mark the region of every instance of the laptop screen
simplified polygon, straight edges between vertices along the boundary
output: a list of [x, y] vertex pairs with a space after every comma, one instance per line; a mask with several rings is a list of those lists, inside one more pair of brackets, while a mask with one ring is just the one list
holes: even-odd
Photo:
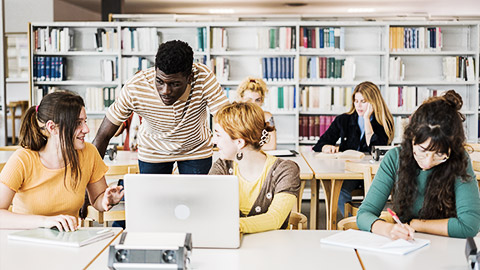
[[125, 178], [125, 198], [126, 232], [192, 232], [192, 243], [194, 247], [227, 248], [239, 248], [239, 201], [238, 180], [236, 176], [226, 175], [176, 175], [154, 174], [127, 174]]

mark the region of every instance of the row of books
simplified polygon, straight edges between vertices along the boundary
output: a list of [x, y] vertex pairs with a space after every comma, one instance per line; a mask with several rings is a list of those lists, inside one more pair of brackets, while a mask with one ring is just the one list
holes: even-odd
[[274, 112], [277, 111], [293, 111], [297, 107], [296, 102], [296, 86], [272, 86], [274, 87], [269, 87], [269, 91], [265, 98], [263, 106], [265, 110]]
[[392, 81], [403, 81], [405, 76], [405, 65], [401, 57], [395, 56], [397, 57], [390, 57], [389, 60], [389, 80]]
[[262, 60], [262, 74], [264, 79], [268, 81], [279, 81], [294, 80], [294, 75], [295, 57], [263, 57]]
[[95, 34], [95, 47], [97, 51], [102, 52], [118, 51], [118, 42], [119, 36], [117, 32], [117, 29], [111, 29], [97, 28], [97, 32]]
[[257, 28], [257, 48], [262, 50], [271, 49], [283, 51], [289, 51], [296, 48], [295, 40], [296, 41], [295, 27], [276, 27], [272, 28]]
[[396, 87], [388, 87], [387, 89], [386, 100], [388, 107], [393, 113], [400, 112], [411, 112], [421, 105], [424, 101], [430, 97], [435, 96], [441, 96], [447, 90], [441, 90], [433, 89], [426, 87], [404, 86], [400, 86]]
[[228, 47], [228, 39], [227, 30], [224, 28], [217, 27], [211, 29], [211, 46], [212, 50], [216, 50], [225, 51]]
[[336, 116], [314, 115], [307, 116], [303, 115], [299, 115], [299, 141], [310, 141], [319, 140], [320, 138], [330, 126], [334, 120]]
[[125, 57], [127, 58], [122, 58], [122, 76], [123, 80], [127, 80], [134, 76], [139, 70], [144, 70], [149, 68], [153, 66], [155, 64], [147, 58], [143, 57]]
[[197, 28], [197, 50], [200, 51], [206, 51], [206, 49], [208, 45], [207, 40], [207, 36], [206, 27], [201, 27]]
[[442, 63], [444, 80], [448, 81], [475, 81], [475, 67], [474, 58], [471, 56], [449, 56], [443, 58]]
[[[93, 118], [89, 118], [88, 121], [88, 125], [90, 132], [85, 135], [85, 141], [89, 142], [93, 142], [98, 131], [100, 127], [103, 120], [103, 118], [97, 119]], [[114, 136], [113, 140], [115, 138]], [[120, 135], [119, 137], [121, 137]], [[112, 143], [111, 141], [110, 143]]]
[[319, 86], [310, 86], [304, 87], [301, 91], [301, 107], [303, 111], [309, 111], [313, 112], [318, 111], [345, 111], [351, 108], [352, 104], [352, 94], [355, 87], [341, 87], [337, 86], [333, 87]]
[[355, 61], [355, 57], [347, 57], [344, 59], [340, 59], [333, 57], [300, 56], [299, 61], [299, 65], [300, 79], [309, 79], [313, 80], [324, 79], [333, 79], [354, 80], [356, 70]]
[[227, 81], [229, 77], [230, 66], [229, 63], [229, 59], [224, 57], [217, 57], [215, 58], [211, 58], [210, 63], [211, 61], [210, 66], [212, 67], [212, 71], [216, 76], [219, 81]]
[[64, 89], [61, 89], [55, 86], [39, 85], [41, 86], [34, 86], [33, 88], [33, 92], [35, 96], [35, 99], [37, 102], [38, 103], [33, 105], [39, 105], [44, 96], [50, 93], [52, 93], [56, 91], [64, 91]]
[[[274, 86], [269, 88], [269, 90], [265, 97], [263, 109], [274, 113], [278, 111], [293, 111], [297, 108], [296, 99], [296, 86]], [[237, 95], [236, 88], [224, 87], [224, 90], [230, 102], [239, 101], [239, 97]]]
[[102, 81], [108, 82], [112, 82], [116, 79], [118, 78], [118, 69], [117, 58], [115, 58], [115, 60], [106, 59], [102, 59], [100, 62], [101, 73], [102, 77]]
[[119, 87], [106, 87], [102, 88], [94, 87], [87, 87], [85, 93], [85, 100], [86, 110], [89, 112], [99, 112], [104, 111], [114, 102], [117, 95], [118, 95]]
[[161, 42], [156, 28], [122, 28], [122, 48], [123, 52], [148, 52], [146, 53], [156, 52]]
[[443, 45], [442, 42], [442, 32], [440, 27], [390, 27], [389, 31], [390, 43], [390, 51], [412, 51], [410, 50], [418, 51], [431, 50], [440, 51]]
[[301, 27], [300, 30], [300, 47], [305, 48], [310, 48], [330, 50], [338, 50], [345, 51], [345, 31], [344, 27], [331, 27], [327, 28], [317, 27]]
[[394, 138], [393, 142], [396, 143], [401, 143], [405, 129], [409, 122], [409, 117], [401, 116], [395, 116], [393, 117], [394, 123]]
[[66, 79], [66, 70], [67, 62], [65, 57], [36, 56], [33, 56], [33, 81], [62, 81]]
[[71, 50], [74, 46], [74, 37], [72, 33], [70, 28], [64, 27], [66, 28], [49, 28], [51, 29], [43, 28], [38, 28], [33, 31], [34, 39], [34, 46], [36, 52], [66, 52]]

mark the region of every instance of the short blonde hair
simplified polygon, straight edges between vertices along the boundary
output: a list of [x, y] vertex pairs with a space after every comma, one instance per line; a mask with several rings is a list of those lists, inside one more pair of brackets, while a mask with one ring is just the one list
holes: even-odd
[[247, 145], [251, 145], [256, 149], [260, 149], [261, 147], [260, 143], [263, 129], [270, 132], [275, 129], [266, 123], [265, 122], [265, 118], [263, 110], [257, 105], [253, 103], [241, 102], [235, 102], [221, 108], [214, 116], [214, 121], [220, 125], [232, 139], [244, 139]]
[[245, 91], [249, 90], [255, 93], [259, 93], [261, 97], [261, 102], [263, 103], [268, 90], [267, 86], [264, 80], [260, 78], [248, 77], [242, 81], [237, 89], [237, 96], [243, 99]]
[[382, 125], [388, 138], [388, 144], [390, 144], [394, 137], [394, 126], [393, 117], [388, 108], [385, 102], [377, 85], [369, 81], [365, 81], [356, 86], [352, 95], [352, 106], [348, 113], [351, 114], [355, 112], [355, 107], [354, 102], [356, 93], [361, 93], [365, 100], [371, 104], [373, 108], [375, 117], [378, 123]]

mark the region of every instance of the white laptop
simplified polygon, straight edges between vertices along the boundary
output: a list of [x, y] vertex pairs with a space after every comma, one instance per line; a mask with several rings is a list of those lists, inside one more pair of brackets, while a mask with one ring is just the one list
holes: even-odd
[[238, 248], [240, 244], [239, 221], [239, 199], [238, 180], [236, 176], [226, 175], [176, 175], [154, 174], [127, 174], [124, 179], [125, 197], [126, 231], [131, 232], [192, 232], [192, 243], [193, 247], [222, 248]]

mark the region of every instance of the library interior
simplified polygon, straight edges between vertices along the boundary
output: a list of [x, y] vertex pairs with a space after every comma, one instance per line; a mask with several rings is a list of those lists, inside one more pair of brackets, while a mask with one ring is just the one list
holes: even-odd
[[328, 269], [480, 269], [480, 254], [475, 245], [480, 242], [480, 2], [476, 0], [358, 0], [295, 0], [285, 1], [259, 0], [230, 1], [214, 0], [0, 0], [0, 62], [0, 207], [0, 269], [308, 269], [324, 267]]

